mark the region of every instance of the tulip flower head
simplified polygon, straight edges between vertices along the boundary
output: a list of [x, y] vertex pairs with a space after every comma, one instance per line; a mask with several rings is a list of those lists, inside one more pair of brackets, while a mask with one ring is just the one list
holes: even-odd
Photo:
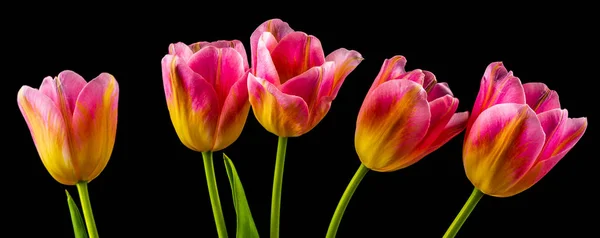
[[325, 57], [321, 42], [314, 36], [298, 31], [294, 31], [288, 24], [279, 19], [271, 19], [262, 24], [251, 34], [252, 72], [248, 78], [249, 100], [252, 106], [254, 114], [261, 125], [268, 131], [280, 137], [296, 137], [304, 134], [316, 126], [326, 115], [342, 84], [347, 76], [356, 68], [363, 58], [358, 52], [341, 48], [334, 51]]
[[468, 117], [468, 112], [456, 113], [459, 101], [452, 93], [447, 83], [438, 83], [433, 73], [418, 69], [405, 72], [406, 58], [402, 56], [395, 56], [385, 60], [380, 71], [365, 98], [358, 115], [355, 136], [355, 148], [362, 163], [371, 170], [382, 172], [389, 172], [401, 169], [413, 164], [440, 147], [457, 135], [465, 128]]
[[569, 118], [567, 109], [561, 109], [558, 94], [542, 83], [527, 83], [522, 85], [519, 79], [513, 76], [512, 72], [508, 72], [501, 62], [496, 62], [489, 65], [481, 81], [481, 87], [474, 106], [472, 116], [469, 121], [463, 149], [463, 160], [467, 176], [476, 188], [489, 195], [499, 197], [507, 197], [515, 195], [531, 187], [541, 179], [570, 151], [583, 135], [587, 127], [587, 118]]
[[118, 84], [114, 77], [104, 72], [89, 82], [85, 81], [83, 77], [73, 71], [64, 70], [56, 78], [45, 77], [39, 89], [26, 86], [22, 86], [18, 93], [17, 98], [18, 105], [27, 124], [39, 155], [44, 165], [52, 177], [57, 181], [65, 185], [74, 185], [81, 181], [89, 182], [98, 176], [106, 166], [112, 153], [116, 134], [119, 90]]
[[162, 74], [164, 87], [169, 113], [177, 135], [185, 146], [195, 151], [202, 152], [222, 150], [232, 144], [240, 135], [246, 121], [250, 106], [248, 99], [247, 82], [249, 67], [245, 49], [239, 40], [227, 41], [222, 40], [213, 42], [199, 42], [188, 46], [181, 42], [169, 45], [169, 52], [162, 60]]

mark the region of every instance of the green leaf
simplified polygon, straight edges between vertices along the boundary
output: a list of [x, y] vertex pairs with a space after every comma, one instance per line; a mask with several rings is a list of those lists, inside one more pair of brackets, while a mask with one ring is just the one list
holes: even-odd
[[68, 191], [65, 189], [66, 194], [72, 222], [74, 231], [75, 238], [88, 238], [87, 232], [82, 218], [80, 214], [81, 214], [75, 202], [72, 198]]
[[225, 154], [223, 154], [224, 161], [232, 191], [232, 195], [236, 212], [237, 218], [236, 238], [258, 238], [259, 235], [252, 216], [247, 200], [243, 187], [238, 174], [233, 163], [229, 157]]

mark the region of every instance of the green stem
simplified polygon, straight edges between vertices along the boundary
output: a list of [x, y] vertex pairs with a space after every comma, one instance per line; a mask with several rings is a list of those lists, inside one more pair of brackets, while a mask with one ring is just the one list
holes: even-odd
[[280, 213], [281, 195], [282, 183], [282, 179], [283, 175], [285, 158], [286, 154], [287, 142], [288, 138], [284, 137], [279, 137], [277, 151], [273, 185], [272, 196], [271, 212], [270, 235], [271, 238], [279, 238]]
[[369, 170], [364, 164], [361, 164], [353, 177], [347, 187], [341, 198], [335, 211], [329, 226], [326, 236], [326, 238], [335, 238], [338, 229], [342, 218], [349, 202], [361, 181]]
[[99, 237], [94, 218], [90, 201], [88, 189], [88, 183], [85, 181], [81, 181], [76, 184], [78, 191], [85, 221], [88, 233], [90, 238], [97, 238]]
[[454, 220], [442, 238], [451, 238], [455, 237], [458, 232], [468, 217], [484, 194], [476, 188], [474, 188], [470, 196], [466, 202], [463, 207]]
[[206, 178], [209, 194], [210, 200], [212, 207], [213, 214], [219, 238], [227, 238], [228, 236], [223, 214], [220, 201], [215, 175], [214, 167], [213, 162], [213, 154], [212, 150], [207, 152], [202, 152], [203, 159]]

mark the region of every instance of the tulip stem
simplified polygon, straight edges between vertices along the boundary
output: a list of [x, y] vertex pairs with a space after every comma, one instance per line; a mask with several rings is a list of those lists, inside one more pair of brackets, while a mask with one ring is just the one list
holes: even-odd
[[270, 238], [279, 238], [280, 214], [282, 182], [284, 167], [287, 145], [288, 137], [279, 137], [276, 158], [276, 162], [275, 166], [273, 186], [272, 193], [271, 216], [270, 231]]
[[341, 198], [335, 211], [329, 226], [326, 236], [326, 238], [335, 238], [338, 229], [342, 218], [347, 207], [349, 202], [357, 188], [360, 183], [369, 170], [364, 164], [361, 164], [351, 180]]
[[474, 188], [470, 196], [448, 229], [442, 238], [451, 238], [455, 237], [458, 232], [468, 217], [484, 194], [476, 188]]
[[215, 175], [213, 160], [213, 151], [202, 152], [202, 154], [207, 184], [209, 193], [210, 200], [212, 207], [213, 214], [216, 225], [218, 236], [220, 238], [227, 238], [228, 236], [220, 201]]
[[89, 238], [97, 238], [99, 237], [95, 222], [94, 216], [92, 210], [88, 189], [88, 181], [79, 181], [76, 185], [80, 199], [81, 204], [86, 225], [89, 236]]

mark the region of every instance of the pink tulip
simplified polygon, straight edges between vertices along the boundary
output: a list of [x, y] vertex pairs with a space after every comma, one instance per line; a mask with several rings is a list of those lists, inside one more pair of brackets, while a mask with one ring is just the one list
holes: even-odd
[[587, 118], [568, 118], [568, 110], [560, 108], [559, 95], [542, 83], [529, 83], [522, 85], [520, 80], [507, 71], [500, 61], [489, 65], [481, 82], [481, 88], [474, 107], [463, 149], [463, 160], [467, 176], [476, 188], [489, 195], [499, 197], [508, 197], [519, 193], [531, 187], [546, 175], [573, 147], [583, 135], [587, 127]]
[[114, 77], [107, 73], [103, 73], [89, 82], [73, 71], [64, 70], [56, 78], [48, 77], [44, 78], [39, 90], [26, 86], [20, 88], [17, 98], [18, 105], [27, 124], [42, 162], [52, 177], [59, 182], [65, 185], [74, 185], [80, 182], [89, 182], [98, 176], [106, 166], [112, 153], [116, 134], [117, 122], [119, 89], [118, 84]]
[[341, 48], [325, 57], [320, 41], [314, 36], [301, 32], [292, 30], [287, 23], [276, 18], [262, 23], [253, 33], [251, 37], [252, 65], [253, 69], [248, 78], [249, 99], [256, 117], [260, 124], [268, 131], [280, 137], [294, 137], [302, 135], [314, 128], [325, 116], [345, 79], [358, 65], [363, 58], [358, 52]]
[[407, 72], [405, 71], [406, 59], [402, 56], [396, 56], [385, 60], [379, 73], [366, 96], [358, 116], [355, 135], [355, 148], [362, 163], [371, 170], [382, 172], [389, 172], [404, 168], [413, 164], [440, 147], [457, 135], [465, 128], [468, 117], [468, 112], [455, 113], [459, 102], [454, 96], [446, 83], [438, 83], [433, 73], [418, 69]]
[[222, 150], [232, 144], [240, 135], [246, 121], [250, 106], [248, 100], [247, 82], [249, 67], [245, 50], [243, 44], [237, 40], [231, 41], [199, 42], [188, 46], [181, 42], [169, 45], [169, 53], [162, 60], [163, 83], [170, 116], [176, 132], [183, 144], [194, 151], [202, 152]]

